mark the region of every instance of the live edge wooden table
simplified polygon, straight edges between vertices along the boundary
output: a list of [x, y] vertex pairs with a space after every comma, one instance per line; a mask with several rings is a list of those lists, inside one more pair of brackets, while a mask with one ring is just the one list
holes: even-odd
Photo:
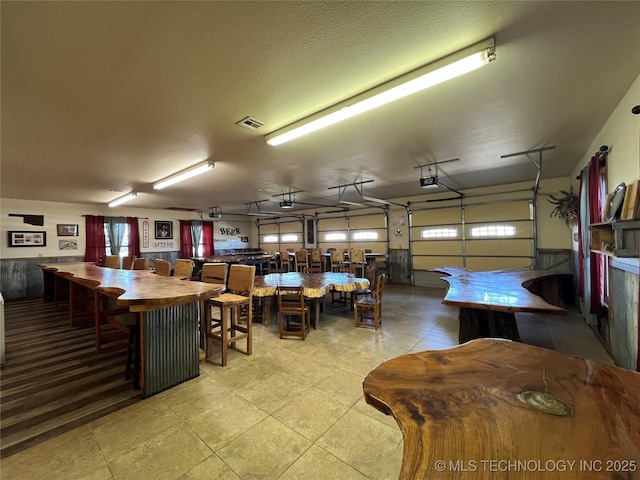
[[465, 268], [454, 267], [434, 268], [434, 271], [449, 275], [441, 278], [448, 283], [448, 289], [442, 303], [460, 306], [459, 318], [460, 322], [459, 333], [459, 342], [463, 343], [475, 338], [490, 337], [503, 338], [520, 341], [515, 315], [516, 312], [530, 312], [557, 315], [566, 315], [563, 299], [566, 295], [567, 283], [571, 283], [571, 275], [539, 270], [516, 270], [472, 271]]
[[[96, 348], [100, 352], [100, 326], [108, 316], [133, 313], [140, 327], [141, 370], [140, 381], [143, 396], [149, 396], [193, 378], [199, 376], [199, 326], [200, 302], [220, 294], [221, 285], [187, 281], [158, 275], [148, 271], [112, 269], [84, 262], [70, 263], [42, 264], [44, 279], [44, 301], [54, 301], [57, 308], [62, 301], [68, 301], [71, 326], [96, 325]], [[78, 304], [84, 298], [89, 310], [95, 315], [87, 320], [76, 314]], [[108, 303], [115, 303], [115, 308], [109, 307]]]
[[253, 296], [264, 297], [268, 302], [263, 309], [263, 322], [269, 325], [273, 307], [273, 299], [276, 294], [277, 285], [286, 286], [302, 286], [304, 296], [314, 300], [314, 328], [317, 328], [320, 312], [320, 306], [326, 294], [332, 290], [344, 292], [350, 292], [360, 289], [365, 289], [369, 287], [369, 281], [365, 278], [358, 278], [349, 273], [334, 273], [330, 272], [318, 273], [304, 273], [288, 272], [290, 273], [271, 274], [255, 277]]
[[531, 479], [536, 480], [640, 480], [640, 373], [565, 355], [546, 349], [501, 339], [478, 339], [450, 349], [427, 351], [401, 356], [382, 363], [368, 374], [363, 384], [366, 402], [386, 414], [393, 415], [403, 435], [404, 446], [400, 480], [432, 479], [439, 480]]

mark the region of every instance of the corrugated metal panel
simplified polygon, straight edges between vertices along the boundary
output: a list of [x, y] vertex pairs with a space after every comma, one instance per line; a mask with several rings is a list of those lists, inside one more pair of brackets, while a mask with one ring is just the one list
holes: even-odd
[[32, 297], [43, 296], [43, 278], [42, 271], [38, 264], [47, 263], [64, 263], [84, 261], [84, 257], [37, 257], [39, 258], [21, 259], [3, 259], [0, 263], [0, 289], [5, 299]]
[[617, 364], [622, 367], [632, 370], [636, 368], [638, 352], [638, 324], [634, 321], [638, 316], [638, 303], [637, 299], [638, 285], [638, 275], [616, 268], [609, 267], [609, 274], [609, 308], [609, 316], [608, 321], [610, 349]]
[[198, 343], [199, 307], [198, 301], [151, 311], [145, 313], [143, 323], [143, 375], [144, 381], [143, 392], [144, 396], [152, 395], [199, 376], [199, 347]]
[[552, 272], [574, 274], [575, 270], [574, 252], [571, 250], [557, 250], [547, 249], [545, 250], [538, 250], [536, 261], [536, 269], [552, 271]]

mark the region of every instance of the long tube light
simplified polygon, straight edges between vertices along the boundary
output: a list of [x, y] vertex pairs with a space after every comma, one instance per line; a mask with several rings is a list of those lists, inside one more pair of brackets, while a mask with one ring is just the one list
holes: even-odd
[[493, 37], [417, 69], [404, 75], [376, 87], [265, 136], [267, 145], [276, 146], [386, 104], [482, 67], [495, 59], [495, 41]]
[[125, 195], [114, 200], [108, 204], [108, 207], [115, 207], [131, 200], [135, 198], [136, 198], [137, 194], [136, 192], [132, 192], [130, 193]]
[[215, 162], [208, 160], [207, 161], [200, 163], [168, 177], [153, 184], [153, 188], [157, 190], [162, 189], [169, 186], [195, 176], [205, 172], [213, 168], [215, 164]]

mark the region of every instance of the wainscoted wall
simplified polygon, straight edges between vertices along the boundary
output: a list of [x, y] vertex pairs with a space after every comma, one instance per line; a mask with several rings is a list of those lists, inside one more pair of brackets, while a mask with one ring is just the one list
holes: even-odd
[[621, 265], [614, 261], [609, 266], [609, 304], [608, 325], [606, 341], [615, 360], [618, 365], [632, 370], [636, 369], [638, 354], [638, 340], [639, 336], [637, 319], [638, 315], [638, 273], [633, 271], [633, 267], [629, 268], [626, 264]]

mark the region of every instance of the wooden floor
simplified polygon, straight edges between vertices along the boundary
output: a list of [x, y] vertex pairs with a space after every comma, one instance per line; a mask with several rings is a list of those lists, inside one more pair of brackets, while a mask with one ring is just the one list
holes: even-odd
[[132, 382], [124, 379], [126, 351], [96, 354], [93, 328], [70, 328], [67, 311], [56, 311], [52, 304], [44, 304], [41, 299], [5, 303], [6, 338], [6, 360], [0, 371], [0, 458], [5, 458], [29, 447], [141, 400], [141, 392], [133, 389]]

